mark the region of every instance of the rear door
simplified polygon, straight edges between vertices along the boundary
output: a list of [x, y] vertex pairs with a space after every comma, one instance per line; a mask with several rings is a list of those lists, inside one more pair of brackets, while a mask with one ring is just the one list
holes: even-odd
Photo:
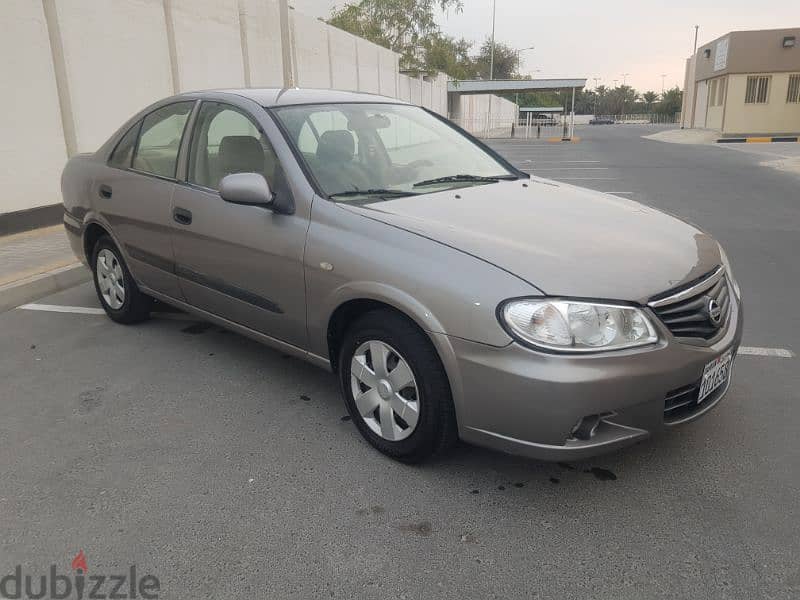
[[261, 124], [247, 109], [226, 102], [203, 101], [195, 119], [189, 150], [186, 182], [176, 187], [173, 205], [176, 216], [173, 238], [177, 274], [186, 300], [192, 305], [285, 342], [301, 347], [307, 346], [305, 283], [302, 259], [309, 222], [307, 208], [291, 214], [279, 214], [262, 207], [235, 205], [223, 201], [218, 192], [219, 181], [228, 174], [240, 172], [258, 172], [265, 176], [275, 194], [291, 194], [284, 171]]
[[179, 154], [185, 129], [195, 101], [171, 103], [154, 110], [129, 129], [114, 150], [102, 175], [95, 180], [93, 188], [97, 210], [108, 224], [125, 257], [130, 270], [138, 283], [158, 292], [180, 299], [182, 295], [174, 271], [174, 258], [171, 241], [172, 219], [172, 196], [174, 192]]

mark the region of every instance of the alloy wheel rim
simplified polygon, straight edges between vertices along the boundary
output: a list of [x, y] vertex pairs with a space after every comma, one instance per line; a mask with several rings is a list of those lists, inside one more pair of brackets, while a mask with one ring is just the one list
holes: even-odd
[[109, 249], [102, 249], [98, 254], [96, 264], [96, 270], [99, 289], [102, 297], [106, 304], [113, 309], [117, 310], [122, 307], [125, 300], [125, 292], [123, 271], [119, 260], [115, 254]]
[[358, 346], [351, 360], [351, 389], [357, 410], [362, 420], [375, 434], [389, 441], [400, 441], [410, 436], [418, 425], [420, 411], [419, 392], [415, 377], [407, 361], [391, 346], [379, 340], [369, 340]]

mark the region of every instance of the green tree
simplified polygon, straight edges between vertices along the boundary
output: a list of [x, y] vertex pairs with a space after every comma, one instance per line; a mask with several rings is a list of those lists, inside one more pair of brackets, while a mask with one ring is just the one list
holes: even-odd
[[440, 29], [435, 20], [435, 8], [445, 9], [452, 8], [458, 11], [462, 10], [462, 0], [361, 0], [355, 3], [347, 4], [341, 9], [334, 9], [327, 23], [385, 47], [401, 55], [401, 66], [405, 69], [421, 68], [425, 57], [425, 43], [435, 36], [441, 36]]
[[682, 91], [677, 86], [665, 91], [659, 103], [656, 107], [656, 112], [661, 114], [672, 115], [680, 112], [682, 105]]
[[[493, 79], [520, 79], [518, 72], [519, 63], [517, 50], [501, 42], [495, 42], [493, 70]], [[475, 66], [476, 76], [483, 79], [490, 79], [491, 53], [492, 45], [490, 39], [486, 39], [481, 46], [475, 59]]]
[[433, 35], [423, 42], [424, 58], [420, 67], [429, 71], [440, 71], [456, 79], [474, 79], [476, 70], [474, 62], [470, 55], [472, 43], [462, 38], [458, 39], [443, 35]]
[[652, 109], [652, 107], [658, 98], [658, 93], [651, 91], [647, 91], [641, 96], [647, 110], [649, 113]]

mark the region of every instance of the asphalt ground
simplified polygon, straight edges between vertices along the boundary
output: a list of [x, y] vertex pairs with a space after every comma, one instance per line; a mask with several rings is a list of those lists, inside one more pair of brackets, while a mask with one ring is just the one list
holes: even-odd
[[[371, 449], [348, 421], [332, 375], [241, 337], [176, 313], [160, 314], [140, 326], [120, 327], [99, 313], [92, 286], [86, 284], [37, 301], [41, 304], [89, 309], [81, 312], [17, 309], [0, 315], [0, 577], [20, 565], [23, 574], [70, 573], [70, 561], [82, 549], [90, 574], [127, 573], [130, 567], [159, 578], [161, 598], [797, 598], [800, 594], [800, 430], [798, 359], [743, 355], [736, 360], [732, 386], [724, 401], [705, 418], [623, 451], [584, 462], [557, 465], [518, 458], [463, 445], [445, 457], [418, 467], [397, 464]], [[611, 126], [579, 129], [578, 145], [498, 140], [491, 143], [520, 166], [529, 160], [538, 174], [630, 197], [688, 218], [715, 234], [727, 247], [743, 290], [746, 312], [745, 346], [799, 350], [797, 317], [800, 177], [760, 166], [757, 155], [711, 147], [678, 146], [639, 138], [651, 128]]]

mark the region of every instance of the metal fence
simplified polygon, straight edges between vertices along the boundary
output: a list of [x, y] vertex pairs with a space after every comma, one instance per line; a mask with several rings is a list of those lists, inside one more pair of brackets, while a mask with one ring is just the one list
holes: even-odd
[[451, 118], [451, 121], [475, 136], [484, 139], [495, 139], [512, 137], [515, 126], [514, 117], [491, 117], [486, 116], [474, 118], [463, 118], [459, 117]]
[[[455, 117], [450, 120], [479, 138], [488, 139], [516, 138], [521, 139], [534, 139], [559, 137], [563, 138], [570, 137], [571, 115], [556, 115], [544, 118], [534, 118], [530, 115], [521, 114], [517, 120], [511, 117], [487, 117], [466, 118]], [[648, 114], [600, 115], [575, 115], [574, 122], [576, 126], [586, 125], [593, 119], [604, 119], [618, 125], [633, 124], [663, 125], [668, 124], [674, 124], [679, 122], [679, 113], [670, 115], [652, 113]]]
[[612, 120], [618, 124], [676, 124], [679, 120], [680, 113], [671, 114], [650, 113], [646, 114], [628, 114], [606, 115], [597, 115], [592, 118], [599, 118]]

